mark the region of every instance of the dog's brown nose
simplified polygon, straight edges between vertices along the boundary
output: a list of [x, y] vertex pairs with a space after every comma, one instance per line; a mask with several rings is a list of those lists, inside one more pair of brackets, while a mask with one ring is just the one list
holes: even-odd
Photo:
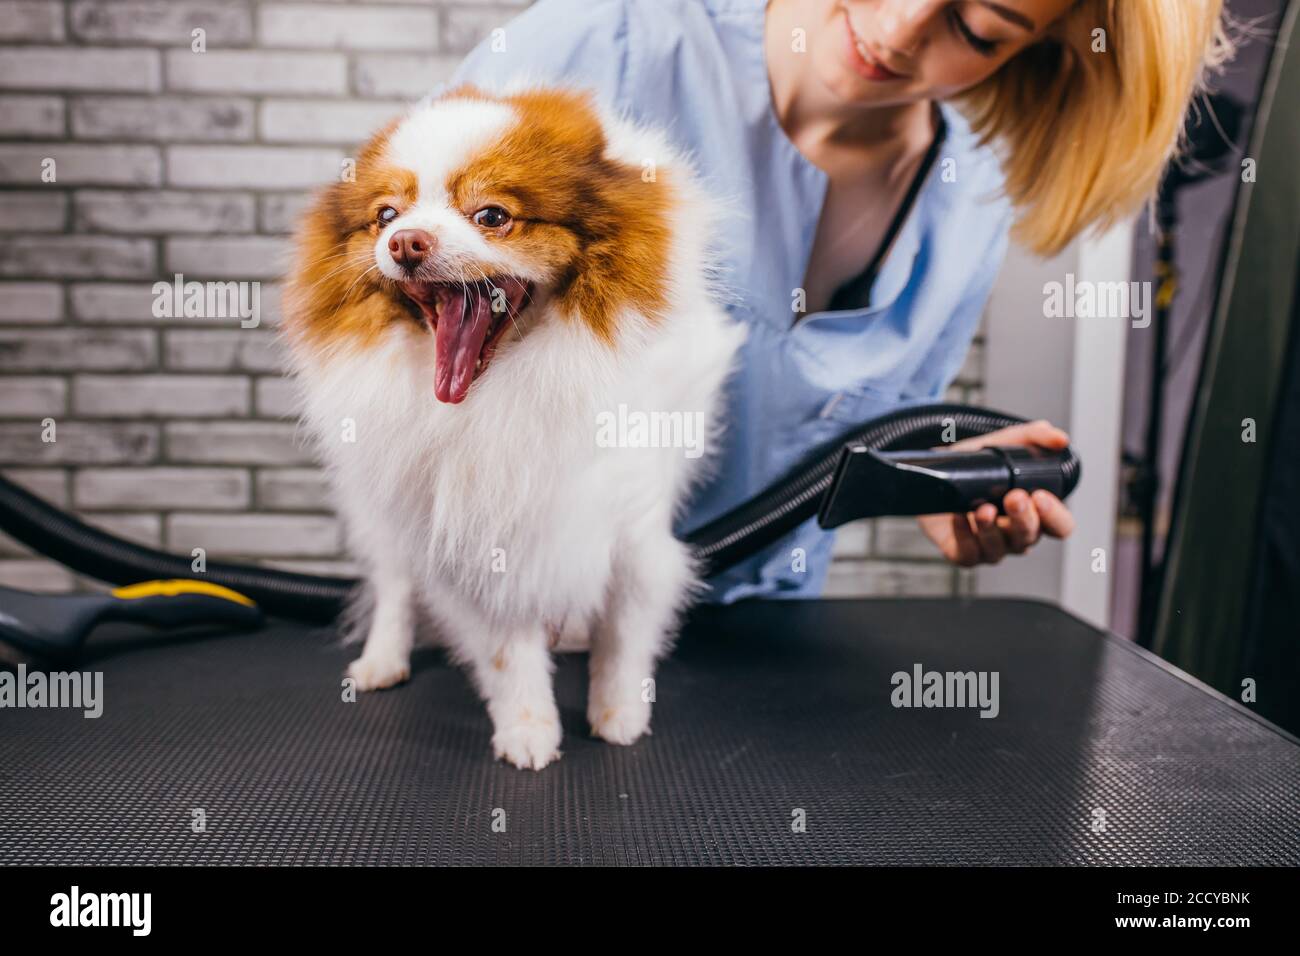
[[408, 270], [414, 270], [426, 257], [435, 245], [435, 239], [428, 231], [417, 229], [404, 229], [396, 232], [389, 238], [388, 249], [397, 263]]

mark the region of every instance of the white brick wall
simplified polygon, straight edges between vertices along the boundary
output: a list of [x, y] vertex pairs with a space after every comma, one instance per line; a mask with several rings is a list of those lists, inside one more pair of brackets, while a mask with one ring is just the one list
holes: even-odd
[[251, 504], [250, 477], [247, 471], [233, 468], [195, 468], [153, 467], [149, 468], [87, 468], [79, 470], [73, 477], [73, 505], [79, 509], [122, 508], [129, 509], [150, 509], [194, 508], [199, 502], [208, 510], [246, 510]]
[[113, 44], [132, 42], [169, 46], [188, 41], [192, 30], [203, 29], [209, 48], [247, 45], [253, 38], [252, 17], [247, 4], [235, 2], [184, 2], [180, 0], [155, 0], [151, 2], [79, 0], [70, 4], [69, 19], [73, 36], [84, 42]]
[[63, 315], [63, 289], [56, 284], [35, 282], [0, 282], [0, 322], [43, 323], [59, 321]]
[[347, 58], [340, 54], [330, 53], [239, 51], [213, 51], [197, 54], [187, 50], [169, 50], [165, 56], [169, 88], [179, 91], [219, 93], [343, 95], [347, 90]]
[[13, 2], [0, 2], [0, 41], [16, 40], [46, 42], [59, 42], [65, 39], [64, 19], [59, 4], [29, 0], [20, 0]]
[[180, 186], [264, 189], [309, 189], [338, 176], [345, 155], [341, 150], [294, 147], [251, 146], [174, 146], [167, 149], [166, 159], [168, 184]]
[[362, 139], [401, 113], [405, 104], [400, 100], [341, 100], [337, 101], [270, 99], [263, 102], [260, 108], [258, 127], [262, 140], [273, 142], [322, 143], [354, 142]]
[[[310, 188], [337, 176], [342, 162], [366, 135], [450, 74], [465, 51], [527, 0], [326, 0], [304, 3], [233, 0], [0, 0], [0, 469], [37, 493], [117, 533], [179, 552], [203, 546], [212, 557], [238, 557], [324, 573], [352, 573], [320, 474], [300, 441], [273, 331], [279, 316], [279, 280], [290, 233]], [[946, 593], [969, 586], [967, 578], [935, 560], [909, 521], [887, 521], [845, 529], [838, 542], [831, 593]], [[236, 319], [154, 317], [152, 284], [177, 272], [194, 279], [261, 282], [261, 327], [243, 330]], [[83, 582], [0, 536], [0, 583], [43, 590], [69, 589]], [[977, 352], [963, 371], [956, 397], [977, 397], [982, 363]], [[42, 441], [44, 419], [56, 421], [55, 442]], [[195, 30], [201, 30], [207, 52], [193, 52]], [[41, 175], [53, 159], [54, 181]]]
[[330, 4], [290, 4], [266, 3], [258, 11], [258, 30], [262, 42], [272, 46], [348, 50], [393, 50], [422, 52], [437, 47], [439, 38], [439, 11], [432, 7], [343, 6]]
[[243, 237], [175, 238], [164, 240], [165, 273], [182, 273], [188, 278], [222, 280], [232, 276], [256, 280], [277, 278], [282, 275], [288, 260], [288, 245], [284, 239], [256, 236]]
[[[233, 97], [163, 96], [151, 97], [85, 96], [72, 98], [68, 108], [73, 136], [83, 140], [229, 141], [248, 141], [253, 138], [254, 120], [254, 102], [249, 99]], [[33, 118], [28, 121], [34, 135], [46, 135], [39, 130], [48, 129], [54, 123], [44, 122], [39, 103], [21, 104]], [[63, 132], [60, 121], [57, 132]]]
[[11, 230], [29, 232], [63, 232], [68, 204], [66, 195], [54, 193], [13, 191], [6, 193], [6, 220]]
[[79, 375], [73, 379], [72, 413], [83, 418], [223, 418], [248, 416], [251, 406], [251, 387], [247, 378], [233, 376], [161, 375], [105, 376]]
[[140, 49], [99, 49], [83, 47], [33, 47], [0, 48], [0, 87], [10, 90], [47, 90], [103, 92], [116, 91], [142, 93], [158, 92], [161, 87], [162, 63], [158, 50]]
[[147, 186], [161, 183], [162, 167], [160, 152], [153, 147], [107, 145], [95, 146], [48, 142], [0, 145], [0, 184], [17, 186], [40, 185], [42, 171], [51, 159], [54, 164], [52, 168], [57, 179], [56, 186], [98, 185]]
[[256, 203], [252, 194], [190, 192], [170, 190], [144, 190], [130, 191], [82, 190], [73, 194], [74, 215], [73, 226], [74, 231], [137, 234], [188, 233], [249, 233], [256, 229]]
[[61, 135], [64, 131], [65, 104], [62, 98], [51, 96], [2, 95], [0, 99], [0, 136], [32, 136], [41, 137]]

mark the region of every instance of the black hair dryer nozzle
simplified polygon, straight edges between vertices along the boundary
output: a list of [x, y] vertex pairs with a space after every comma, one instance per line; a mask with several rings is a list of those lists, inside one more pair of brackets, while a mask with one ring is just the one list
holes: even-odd
[[1023, 447], [993, 447], [967, 452], [937, 451], [879, 452], [858, 444], [844, 447], [830, 487], [821, 504], [818, 519], [821, 528], [832, 529], [861, 518], [967, 512], [989, 502], [1001, 509], [1006, 494], [1017, 487], [1028, 492], [1043, 488], [1063, 500], [1074, 490], [1079, 478], [1079, 461], [1069, 449], [1055, 452]]

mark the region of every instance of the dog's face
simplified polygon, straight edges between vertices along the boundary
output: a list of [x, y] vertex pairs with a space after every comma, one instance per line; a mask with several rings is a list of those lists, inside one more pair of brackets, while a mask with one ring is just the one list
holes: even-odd
[[662, 308], [669, 232], [667, 185], [657, 177], [643, 178], [640, 167], [611, 157], [599, 115], [585, 95], [557, 90], [536, 90], [496, 97], [468, 87], [451, 92], [379, 132], [358, 155], [354, 178], [330, 187], [309, 214], [299, 237], [296, 329], [310, 343], [367, 345], [395, 323], [416, 321], [432, 334], [435, 344], [434, 394], [441, 402], [461, 403], [500, 346], [516, 347], [539, 322], [570, 318], [584, 323], [597, 338], [611, 342], [620, 311], [628, 306], [652, 317]]

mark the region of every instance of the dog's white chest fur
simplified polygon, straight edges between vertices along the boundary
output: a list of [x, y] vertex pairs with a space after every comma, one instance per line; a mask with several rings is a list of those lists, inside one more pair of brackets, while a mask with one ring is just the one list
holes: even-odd
[[395, 327], [382, 348], [337, 359], [309, 376], [306, 416], [325, 456], [350, 535], [399, 552], [423, 597], [433, 604], [449, 590], [504, 627], [587, 618], [601, 610], [620, 548], [637, 536], [668, 524], [690, 481], [707, 463], [716, 394], [742, 335], [719, 312], [706, 305], [692, 315], [671, 317], [665, 327], [615, 350], [594, 340], [586, 329], [552, 318], [516, 347], [498, 358], [461, 405], [442, 405], [433, 397], [433, 338], [414, 325]]

